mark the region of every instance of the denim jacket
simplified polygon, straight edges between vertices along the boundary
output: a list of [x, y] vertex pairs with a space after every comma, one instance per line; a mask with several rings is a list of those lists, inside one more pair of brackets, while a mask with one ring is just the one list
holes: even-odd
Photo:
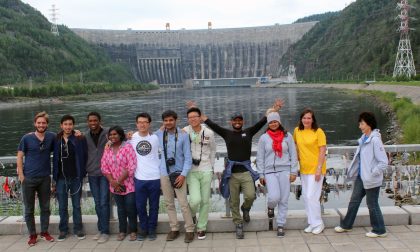
[[253, 182], [259, 179], [259, 175], [256, 171], [251, 168], [251, 161], [249, 160], [243, 161], [241, 162], [237, 161], [233, 161], [228, 159], [226, 167], [223, 173], [219, 188], [222, 195], [225, 199], [229, 198], [230, 196], [229, 184], [229, 180], [232, 174], [232, 167], [235, 165], [241, 165], [245, 167], [250, 173], [252, 178], [253, 178]]

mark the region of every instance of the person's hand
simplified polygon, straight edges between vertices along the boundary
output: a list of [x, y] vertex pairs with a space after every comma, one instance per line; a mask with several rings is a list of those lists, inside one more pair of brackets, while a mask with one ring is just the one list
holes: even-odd
[[56, 193], [56, 186], [57, 185], [53, 184], [51, 186], [51, 193], [52, 197], [54, 197]]
[[105, 144], [104, 148], [107, 149], [109, 149], [111, 147], [112, 143], [113, 142], [109, 141]]
[[131, 140], [134, 133], [134, 131], [128, 131], [126, 135], [126, 138], [129, 140]]
[[181, 188], [185, 180], [185, 176], [181, 175], [179, 175], [175, 181], [175, 187], [177, 188]]
[[79, 137], [83, 136], [83, 133], [79, 130], [75, 129], [74, 131], [74, 135], [75, 137]]
[[21, 184], [22, 182], [23, 184], [23, 182], [25, 178], [26, 177], [22, 174], [20, 174], [19, 173], [18, 178]]
[[315, 174], [315, 181], [318, 182], [320, 181], [321, 177], [321, 169], [317, 169], [316, 173]]
[[273, 109], [275, 109], [277, 111], [281, 109], [281, 107], [285, 106], [284, 105], [284, 101], [280, 99], [276, 99], [273, 105]]
[[120, 192], [121, 190], [120, 185], [117, 180], [113, 179], [110, 183], [112, 187], [113, 187], [115, 192]]
[[261, 184], [261, 185], [265, 186], [266, 182], [265, 178], [260, 178], [259, 181]]
[[187, 108], [190, 109], [190, 108], [197, 107], [196, 102], [193, 100], [188, 100], [186, 103]]
[[290, 174], [289, 181], [292, 183], [295, 181], [297, 176], [293, 174]]

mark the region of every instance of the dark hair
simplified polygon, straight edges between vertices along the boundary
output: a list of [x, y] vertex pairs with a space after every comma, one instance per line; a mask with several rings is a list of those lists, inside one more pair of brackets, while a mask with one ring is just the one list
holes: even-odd
[[150, 114], [149, 114], [145, 112], [141, 113], [136, 116], [136, 124], [138, 119], [138, 118], [142, 117], [143, 118], [147, 118], [149, 123], [152, 121]]
[[376, 129], [377, 127], [377, 122], [375, 117], [373, 113], [371, 112], [362, 112], [359, 116], [358, 122], [364, 121], [366, 124], [370, 126], [372, 130]]
[[65, 121], [70, 120], [74, 123], [72, 124], [75, 124], [75, 120], [73, 116], [66, 114], [68, 115], [65, 115], [61, 118], [60, 123], [61, 124]]
[[312, 117], [313, 123], [312, 121], [311, 129], [315, 131], [319, 128], [314, 112], [311, 108], [305, 108], [301, 114], [300, 117], [298, 125], [299, 130], [303, 130], [304, 128], [304, 126], [302, 122], [302, 118], [308, 113], [310, 113]]
[[162, 113], [162, 120], [163, 120], [168, 117], [173, 117], [176, 121], [177, 117], [177, 113], [172, 110], [168, 110]]
[[123, 128], [122, 130], [122, 127], [118, 126], [114, 126], [110, 128], [108, 132], [108, 134], [109, 136], [112, 131], [116, 131], [119, 136], [120, 136], [120, 140], [121, 142], [127, 139], [126, 138]]
[[188, 115], [188, 114], [194, 112], [198, 113], [199, 116], [201, 116], [201, 110], [200, 109], [196, 107], [193, 107], [187, 110], [187, 117]]
[[[279, 128], [277, 129], [283, 132], [285, 137], [287, 137], [287, 133], [288, 131], [283, 127], [281, 123], [279, 123]], [[270, 130], [269, 127], [267, 127], [266, 132], [269, 130]]]
[[89, 119], [90, 116], [96, 116], [97, 117], [99, 121], [101, 121], [101, 117], [99, 113], [97, 112], [93, 112], [95, 111], [91, 112], [87, 115], [87, 119]]

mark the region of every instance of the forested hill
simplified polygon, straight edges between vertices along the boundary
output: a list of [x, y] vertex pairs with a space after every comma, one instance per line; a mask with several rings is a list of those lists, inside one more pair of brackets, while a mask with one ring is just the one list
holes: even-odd
[[[360, 79], [373, 78], [374, 71], [377, 78], [392, 76], [393, 69], [400, 35], [396, 31], [399, 26], [399, 22], [396, 18], [399, 12], [396, 8], [398, 0], [357, 0], [336, 15], [323, 20], [316, 24], [302, 39], [292, 46], [284, 56], [282, 61], [284, 66], [289, 65], [290, 58], [295, 65], [298, 79], [309, 80], [356, 79], [358, 75]], [[420, 69], [420, 20], [410, 22], [410, 26], [417, 29], [410, 33], [416, 69]], [[417, 8], [411, 11], [410, 15], [416, 17], [420, 12], [420, 6], [419, 1], [409, 0], [410, 4]]]
[[321, 14], [316, 14], [312, 15], [302, 18], [299, 19], [294, 22], [295, 23], [313, 22], [314, 21], [322, 21], [326, 19], [328, 19], [332, 17], [338, 16], [341, 13], [338, 11], [334, 12], [328, 12]]
[[37, 82], [49, 82], [64, 79], [65, 82], [79, 81], [80, 76], [83, 76], [84, 81], [117, 83], [120, 82], [131, 82], [135, 81], [127, 67], [119, 64], [113, 64], [108, 56], [102, 49], [89, 44], [74, 34], [71, 30], [64, 26], [58, 26], [60, 36], [55, 36], [50, 31], [51, 25], [47, 19], [38, 11], [29, 5], [17, 0], [0, 0], [0, 84], [10, 84], [26, 82], [30, 78]]

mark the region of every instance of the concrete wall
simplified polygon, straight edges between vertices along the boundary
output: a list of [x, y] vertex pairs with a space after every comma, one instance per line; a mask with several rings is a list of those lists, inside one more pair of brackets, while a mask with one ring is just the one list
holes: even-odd
[[85, 40], [103, 47], [109, 52], [113, 60], [117, 62], [124, 62], [130, 65], [134, 75], [140, 82], [149, 82], [156, 81], [161, 84], [180, 83], [188, 79], [240, 78], [247, 77], [271, 76], [276, 77], [280, 76], [283, 68], [280, 64], [280, 59], [290, 45], [297, 41], [317, 23], [315, 22], [257, 27], [201, 30], [153, 31], [119, 30], [77, 29], [72, 30]]

